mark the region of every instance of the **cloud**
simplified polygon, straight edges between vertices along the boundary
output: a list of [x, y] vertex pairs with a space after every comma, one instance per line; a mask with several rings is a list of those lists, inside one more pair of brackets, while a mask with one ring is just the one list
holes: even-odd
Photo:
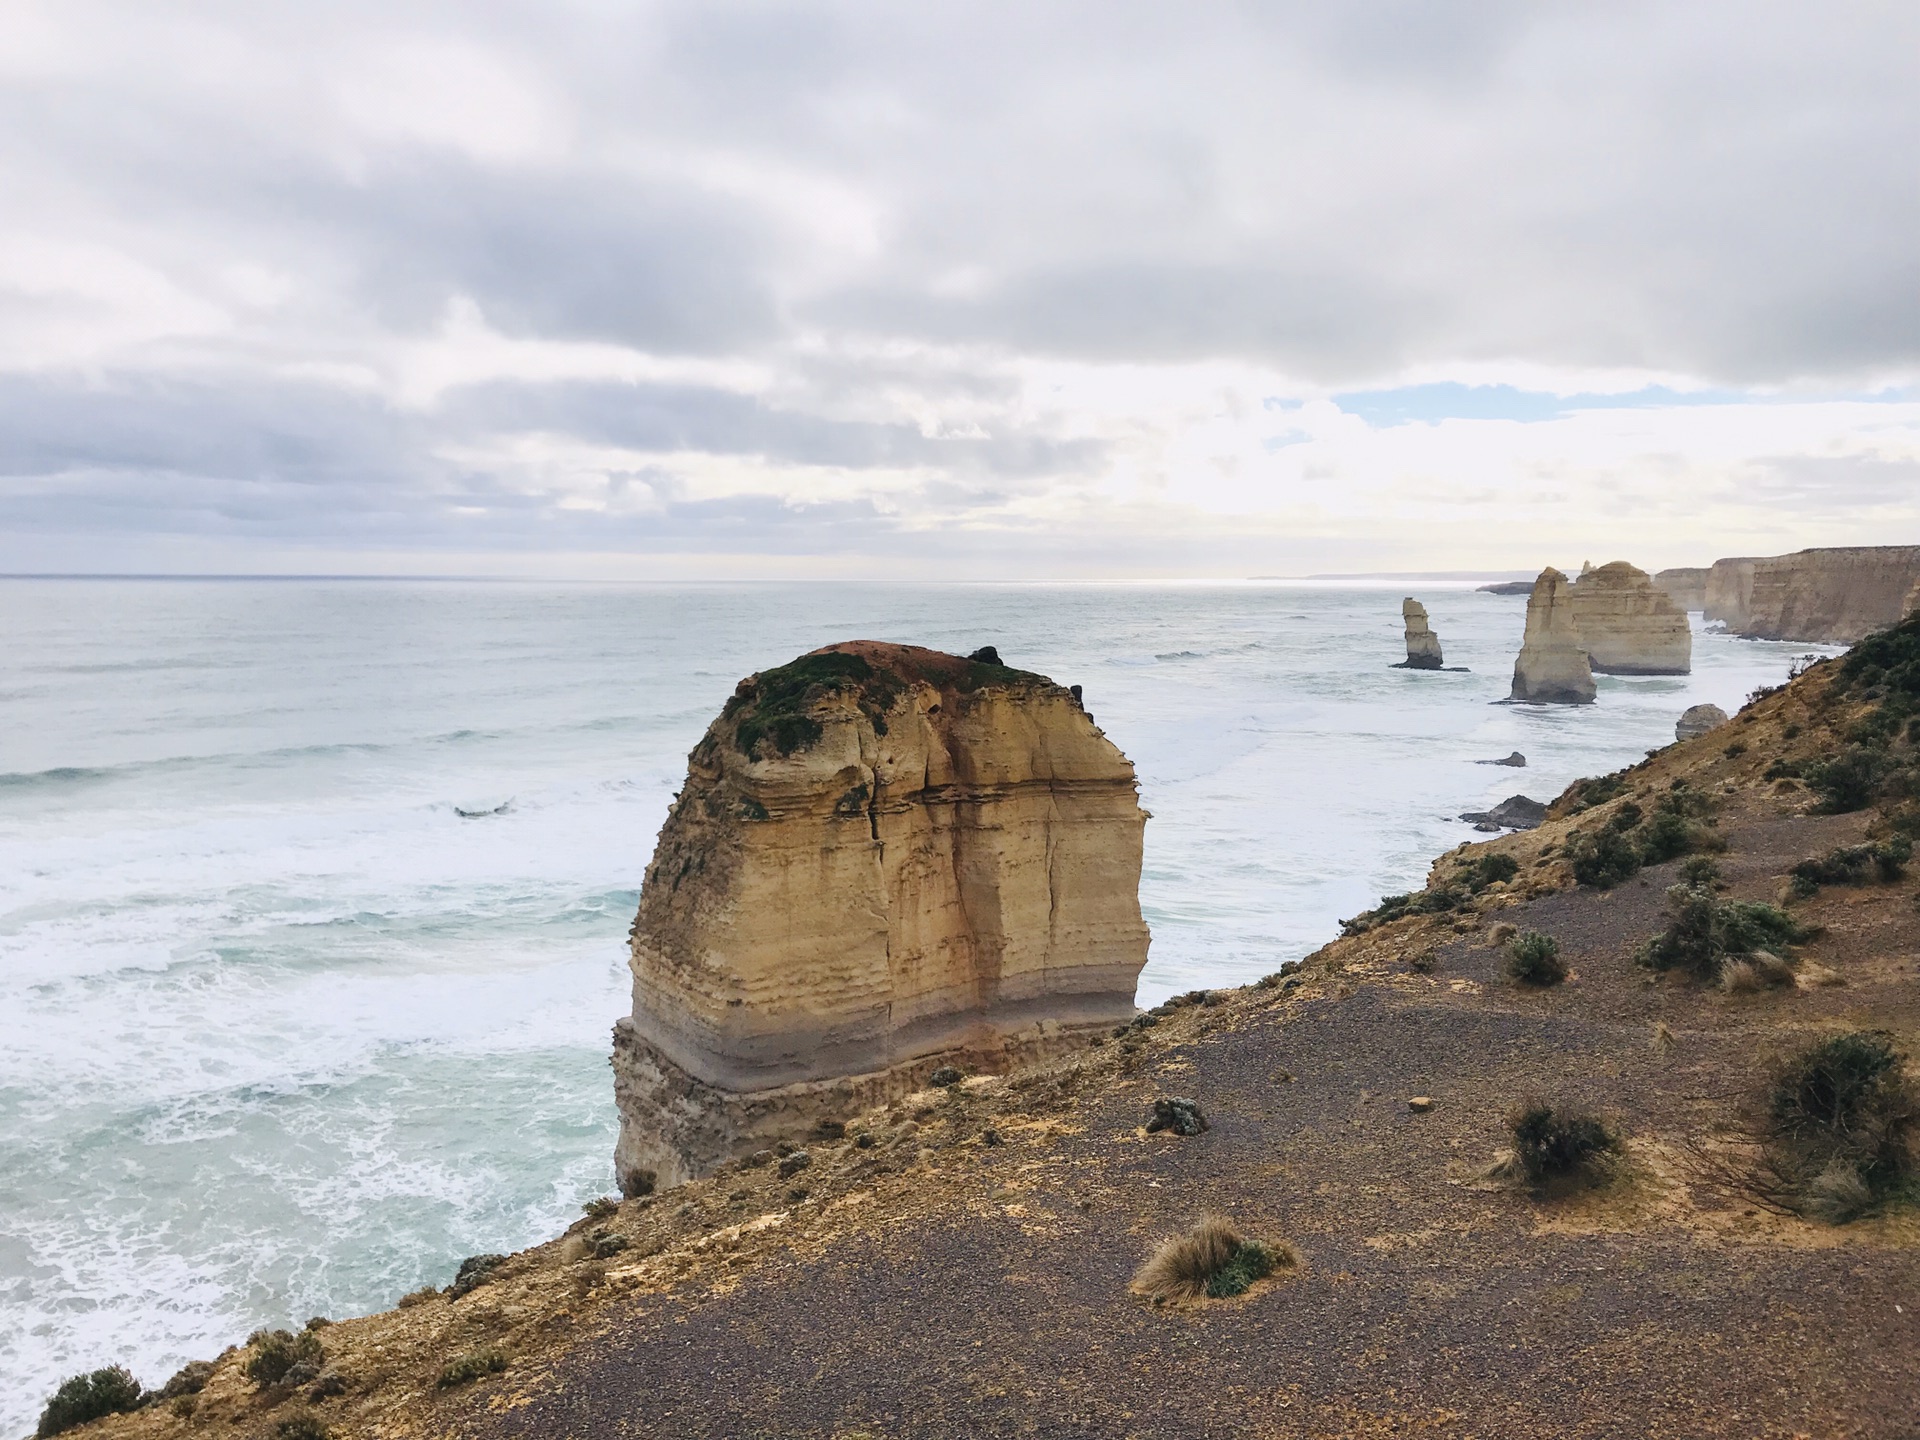
[[209, 0], [170, 5], [15, 4], [0, 85], [0, 569], [105, 545], [134, 568], [212, 555], [223, 569], [300, 566], [304, 557], [568, 569], [571, 556], [829, 557], [846, 572], [910, 563], [921, 573], [1245, 573], [1247, 569], [1522, 564], [1582, 533], [1693, 561], [1806, 536], [1868, 542], [1914, 526], [1912, 385], [1920, 368], [1920, 198], [1900, 168], [1920, 139], [1911, 93], [1920, 17], [1895, 7], [1434, 5], [1370, 0], [1248, 7], [651, 3], [564, 0], [272, 8]]

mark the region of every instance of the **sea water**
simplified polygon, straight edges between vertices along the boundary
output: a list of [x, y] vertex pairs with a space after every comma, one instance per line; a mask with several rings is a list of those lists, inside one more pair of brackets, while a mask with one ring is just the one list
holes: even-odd
[[[992, 643], [1007, 663], [1083, 686], [1088, 711], [1137, 766], [1149, 822], [1141, 900], [1154, 937], [1138, 998], [1249, 981], [1315, 949], [1381, 894], [1418, 886], [1435, 854], [1476, 835], [1456, 817], [1517, 792], [1548, 800], [1574, 778], [1615, 769], [1670, 741], [1680, 711], [1703, 699], [1731, 711], [1805, 649], [1697, 633], [1691, 677], [1600, 680], [1599, 703], [1581, 708], [1504, 706], [1526, 601], [1440, 585], [610, 586], [378, 582], [40, 581], [0, 581], [0, 1375], [0, 1432], [24, 1430], [61, 1376], [120, 1361], [150, 1384], [260, 1327], [365, 1312], [450, 1275], [461, 1257], [547, 1239], [613, 1184], [609, 1027], [629, 1006], [625, 942], [642, 871], [691, 746], [741, 677], [833, 640], [871, 637], [963, 652]], [[1454, 671], [1401, 671], [1400, 596], [1409, 588], [1426, 602]], [[1480, 765], [1518, 749], [1526, 769]]]

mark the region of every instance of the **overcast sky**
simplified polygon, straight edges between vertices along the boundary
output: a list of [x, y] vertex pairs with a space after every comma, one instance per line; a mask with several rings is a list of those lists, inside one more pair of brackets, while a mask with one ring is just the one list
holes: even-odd
[[1913, 4], [1133, 3], [395, 3], [0, 2], [0, 570], [460, 573], [641, 577], [834, 575], [1002, 578], [1532, 567], [1625, 557], [1650, 568], [1818, 544], [1920, 542], [1920, 11]]

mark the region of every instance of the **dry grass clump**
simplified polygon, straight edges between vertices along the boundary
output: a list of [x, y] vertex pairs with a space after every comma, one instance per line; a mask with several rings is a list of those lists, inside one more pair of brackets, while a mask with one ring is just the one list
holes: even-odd
[[1219, 1215], [1205, 1215], [1185, 1233], [1163, 1238], [1131, 1280], [1129, 1291], [1157, 1304], [1193, 1302], [1203, 1298], [1228, 1298], [1244, 1293], [1256, 1281], [1279, 1269], [1291, 1269], [1298, 1261], [1290, 1245], [1245, 1239], [1229, 1221]]

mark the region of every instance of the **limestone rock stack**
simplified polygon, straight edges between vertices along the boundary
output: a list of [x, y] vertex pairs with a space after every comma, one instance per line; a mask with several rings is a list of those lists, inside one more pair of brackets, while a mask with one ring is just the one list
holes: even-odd
[[1535, 703], [1592, 703], [1597, 692], [1571, 601], [1571, 585], [1559, 570], [1549, 567], [1538, 576], [1528, 602], [1523, 646], [1516, 662], [1510, 699]]
[[1574, 613], [1591, 668], [1596, 672], [1635, 675], [1688, 674], [1691, 667], [1691, 634], [1687, 616], [1646, 573], [1622, 560], [1586, 570], [1571, 591]]
[[1710, 624], [1719, 623], [1734, 634], [1743, 632], [1748, 622], [1756, 559], [1748, 557], [1733, 557], [1716, 560], [1710, 568], [1705, 591], [1705, 620]]
[[1401, 668], [1438, 670], [1443, 667], [1442, 649], [1437, 636], [1430, 628], [1428, 616], [1423, 604], [1411, 597], [1403, 599], [1403, 618], [1406, 658]]
[[1668, 597], [1681, 611], [1703, 611], [1706, 607], [1706, 593], [1710, 567], [1673, 567], [1654, 573], [1653, 581]]
[[633, 1014], [615, 1027], [615, 1090], [622, 1123], [615, 1163], [629, 1193], [706, 1173], [730, 1159], [918, 1088], [939, 1065], [991, 1071], [1068, 1047], [1129, 1018], [1149, 939], [1138, 903], [1144, 824], [1133, 767], [1064, 688], [1039, 675], [914, 647], [850, 641], [744, 680], [690, 755], [688, 777], [661, 831], [632, 931]]

